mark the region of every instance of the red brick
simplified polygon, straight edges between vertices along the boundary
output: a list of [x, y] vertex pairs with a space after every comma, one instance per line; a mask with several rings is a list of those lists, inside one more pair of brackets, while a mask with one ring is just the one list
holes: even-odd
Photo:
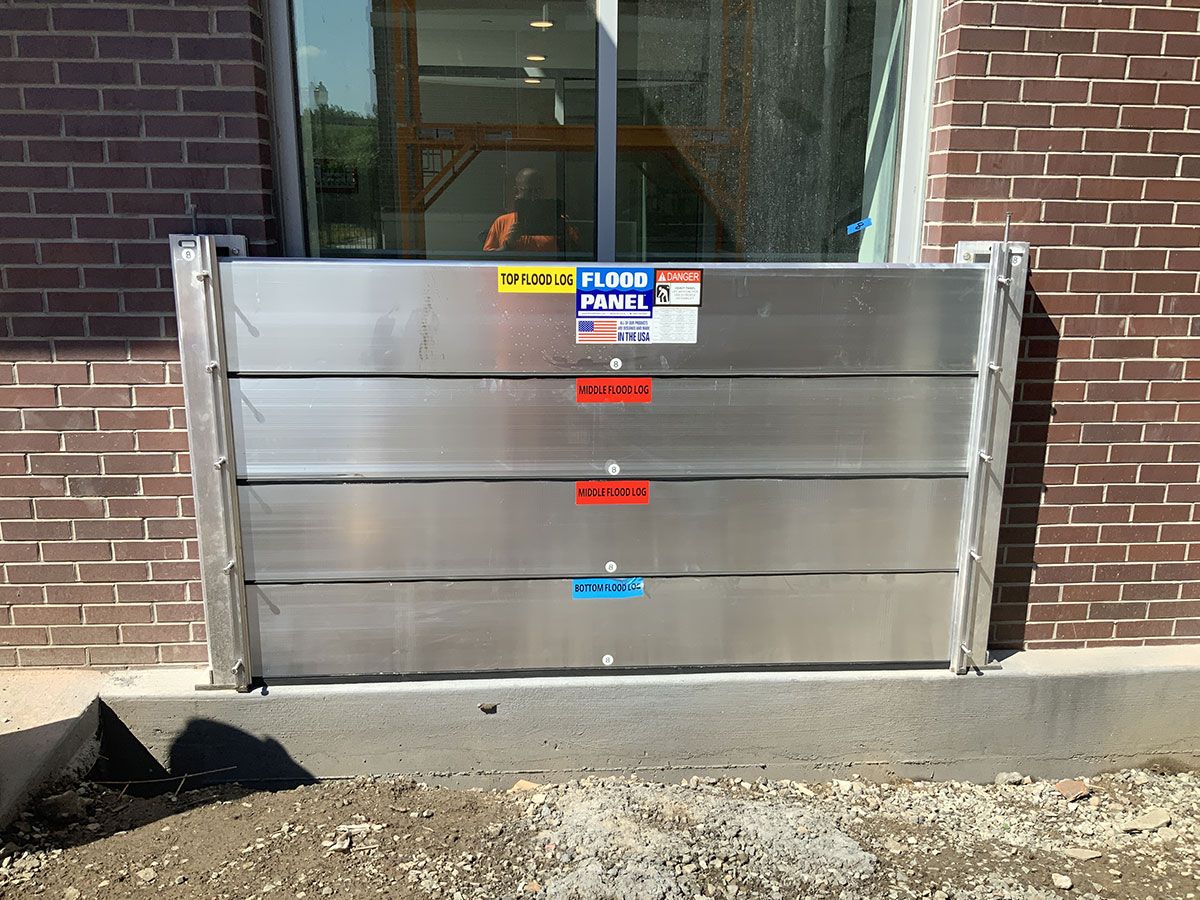
[[79, 647], [46, 647], [26, 648], [18, 649], [18, 660], [20, 666], [49, 666], [53, 667], [72, 666], [80, 666], [86, 664], [87, 656], [86, 649]]
[[130, 624], [120, 626], [122, 641], [128, 643], [176, 643], [190, 640], [190, 628], [185, 624], [158, 624], [146, 625]]
[[39, 584], [64, 583], [76, 581], [74, 566], [67, 564], [8, 564], [6, 568], [9, 581], [16, 584]]
[[35, 605], [37, 606], [14, 606], [11, 611], [14, 625], [63, 625], [78, 624], [81, 620], [79, 606]]
[[144, 666], [156, 663], [158, 655], [156, 649], [150, 646], [102, 646], [88, 648], [87, 652], [88, 664], [94, 666]]
[[169, 664], [188, 663], [203, 663], [208, 661], [207, 649], [204, 644], [165, 644], [158, 649], [161, 662]]
[[147, 624], [153, 621], [153, 607], [147, 604], [111, 603], [106, 603], [101, 605], [87, 605], [82, 608], [83, 621], [89, 624], [102, 624], [106, 625], [121, 624]]

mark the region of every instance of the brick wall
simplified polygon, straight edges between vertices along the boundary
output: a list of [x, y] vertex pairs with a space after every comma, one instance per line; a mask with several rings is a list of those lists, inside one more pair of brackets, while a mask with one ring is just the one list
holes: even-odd
[[206, 656], [166, 235], [191, 230], [190, 205], [203, 231], [240, 233], [263, 248], [272, 242], [263, 46], [257, 0], [86, 3], [0, 0], [0, 398], [0, 666], [195, 662]]
[[[203, 627], [165, 236], [192, 227], [187, 208], [195, 205], [200, 230], [243, 233], [262, 250], [273, 245], [265, 81], [259, 0], [132, 0], [90, 3], [0, 1], [0, 666], [189, 662], [204, 659]], [[927, 258], [948, 259], [956, 240], [998, 238], [1005, 211], [1013, 212], [1013, 236], [1035, 247], [1022, 350], [994, 620], [995, 645], [1031, 647], [1200, 640], [1200, 297], [1197, 293], [1200, 157], [1197, 9], [1177, 0], [1136, 5], [966, 1], [948, 3], [943, 20], [926, 235]]]
[[1033, 269], [1024, 328], [993, 626], [994, 645], [1036, 647], [1200, 641], [1200, 314], [1196, 275], [1200, 265], [1200, 40], [1196, 0], [1128, 3], [951, 2], [944, 10], [925, 239], [927, 259], [949, 259], [958, 239], [999, 239], [1005, 211], [1013, 213], [1013, 238], [1031, 242]]

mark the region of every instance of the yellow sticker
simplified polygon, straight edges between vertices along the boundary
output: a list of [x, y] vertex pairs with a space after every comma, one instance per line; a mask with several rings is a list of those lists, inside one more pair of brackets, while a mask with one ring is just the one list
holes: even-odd
[[575, 269], [566, 267], [498, 266], [498, 292], [506, 293], [575, 293]]

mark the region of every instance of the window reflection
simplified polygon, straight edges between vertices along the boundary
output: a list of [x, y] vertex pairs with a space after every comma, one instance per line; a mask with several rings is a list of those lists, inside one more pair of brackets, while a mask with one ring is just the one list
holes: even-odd
[[[461, 0], [294, 0], [309, 249], [316, 254], [446, 259], [595, 257], [596, 26], [594, 5], [584, 0], [465, 2]], [[903, 56], [903, 0], [620, 0], [617, 69], [617, 190], [598, 201], [615, 205], [617, 257], [623, 260], [886, 260], [889, 241]]]
[[[617, 252], [622, 260], [881, 260], [886, 260], [895, 154], [903, 18], [899, 0], [706, 0], [627, 0], [619, 6]], [[846, 229], [869, 217], [872, 225], [849, 233]]]
[[[299, 0], [295, 10], [310, 246], [318, 254], [464, 259], [500, 253], [525, 258], [590, 258], [594, 255], [595, 17], [585, 2], [543, 4], [524, 2], [463, 3], [456, 0], [375, 0], [357, 12], [326, 0]], [[496, 223], [509, 239], [494, 250], [483, 249]], [[526, 172], [536, 173], [537, 197], [527, 195]]]

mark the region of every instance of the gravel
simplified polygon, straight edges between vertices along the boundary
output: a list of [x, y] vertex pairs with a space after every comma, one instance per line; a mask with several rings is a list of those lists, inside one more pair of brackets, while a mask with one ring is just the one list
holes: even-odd
[[633, 777], [591, 777], [559, 784], [521, 782], [508, 791], [450, 790], [399, 778], [340, 780], [267, 793], [229, 785], [132, 799], [121, 786], [83, 785], [35, 803], [0, 839], [0, 897], [95, 898], [297, 898], [382, 896], [421, 900], [485, 900], [542, 897], [558, 900], [694, 900], [698, 898], [1007, 900], [1195, 900], [1200, 894], [1200, 777], [1191, 772], [1140, 769], [1057, 783], [1005, 772], [992, 783], [839, 780], [813, 783], [696, 776], [674, 785]]

